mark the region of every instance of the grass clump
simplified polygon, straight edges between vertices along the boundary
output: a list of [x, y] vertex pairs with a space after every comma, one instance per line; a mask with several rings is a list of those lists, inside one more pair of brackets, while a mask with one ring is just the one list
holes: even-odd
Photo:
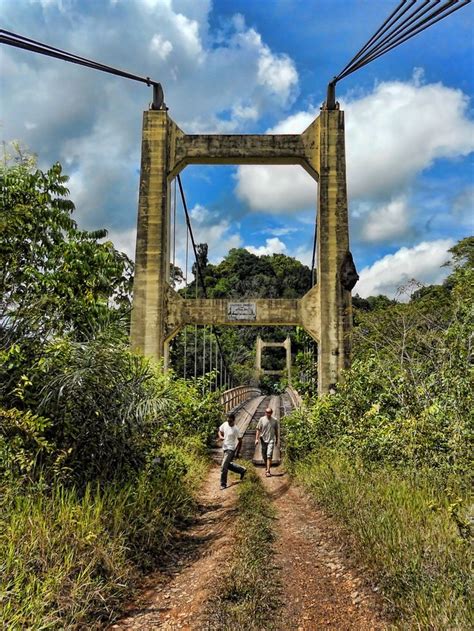
[[332, 450], [321, 450], [295, 464], [294, 472], [298, 480], [320, 504], [330, 511], [352, 536], [359, 556], [372, 568], [379, 579], [382, 590], [401, 629], [469, 629], [474, 627], [474, 614], [472, 595], [472, 550], [470, 546], [470, 529], [468, 516], [463, 511], [463, 498], [452, 491], [447, 496], [445, 484], [432, 470], [411, 472], [385, 468], [367, 469], [360, 463]]
[[169, 445], [162, 449], [160, 460], [134, 480], [103, 488], [89, 484], [83, 492], [57, 484], [49, 488], [40, 484], [14, 493], [7, 490], [0, 505], [0, 574], [0, 627], [12, 629], [98, 628], [114, 619], [124, 598], [132, 591], [135, 580], [142, 572], [152, 569], [158, 562], [163, 549], [172, 537], [176, 524], [189, 519], [195, 508], [194, 490], [197, 486], [197, 476], [203, 475], [208, 462], [198, 450]]
[[225, 572], [224, 578], [220, 578], [220, 587], [210, 606], [206, 628], [224, 631], [228, 629], [247, 631], [264, 629], [269, 630], [273, 629], [272, 618], [279, 603], [275, 595], [275, 570], [269, 562], [273, 555], [272, 545], [275, 538], [273, 523], [274, 517], [274, 510], [260, 480], [254, 469], [249, 469], [245, 481], [239, 486], [238, 515], [235, 531], [235, 544], [232, 548], [232, 557]]

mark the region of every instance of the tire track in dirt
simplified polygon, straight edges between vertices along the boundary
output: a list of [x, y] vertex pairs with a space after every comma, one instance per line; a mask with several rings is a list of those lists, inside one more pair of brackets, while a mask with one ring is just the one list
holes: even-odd
[[331, 629], [335, 631], [378, 631], [386, 628], [381, 615], [380, 600], [364, 582], [338, 540], [334, 525], [304, 494], [298, 487], [291, 485], [287, 476], [274, 469], [272, 477], [264, 478], [261, 471], [263, 482], [277, 511], [277, 536], [274, 562], [281, 572], [281, 592], [282, 608], [276, 621], [276, 629], [283, 631], [318, 631], [322, 629]]
[[219, 469], [216, 465], [211, 470], [203, 488], [200, 506], [200, 512], [194, 524], [186, 531], [179, 533], [176, 543], [165, 561], [165, 567], [147, 577], [137, 598], [125, 608], [124, 617], [109, 627], [109, 631], [128, 631], [160, 629], [167, 630], [188, 630], [202, 629], [198, 621], [199, 616], [205, 611], [207, 601], [211, 596], [221, 569], [223, 559], [230, 557], [233, 537], [236, 508], [236, 487], [238, 483], [229, 475], [229, 487], [224, 492], [219, 489]]

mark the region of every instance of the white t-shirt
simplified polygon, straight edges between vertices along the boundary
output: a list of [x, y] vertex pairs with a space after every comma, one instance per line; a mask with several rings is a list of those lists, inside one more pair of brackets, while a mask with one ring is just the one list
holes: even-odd
[[237, 448], [238, 442], [240, 436], [240, 432], [237, 426], [235, 424], [232, 428], [226, 420], [219, 428], [219, 431], [224, 437], [223, 445], [222, 446], [223, 450], [227, 450], [229, 449], [234, 450]]

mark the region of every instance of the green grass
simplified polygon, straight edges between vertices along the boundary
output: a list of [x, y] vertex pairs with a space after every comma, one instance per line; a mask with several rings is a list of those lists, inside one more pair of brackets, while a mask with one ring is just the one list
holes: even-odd
[[235, 530], [235, 544], [229, 551], [230, 558], [223, 557], [228, 563], [223, 578], [218, 579], [217, 594], [209, 604], [207, 629], [218, 631], [255, 631], [264, 629], [268, 631], [276, 627], [271, 622], [279, 602], [274, 590], [278, 588], [278, 582], [275, 578], [275, 570], [272, 566], [274, 533], [274, 510], [259, 478], [251, 467], [243, 484], [239, 486], [238, 515]]
[[373, 570], [378, 577], [385, 597], [400, 629], [461, 630], [474, 628], [474, 618], [472, 592], [472, 540], [469, 541], [470, 528], [463, 512], [467, 500], [452, 493], [448, 500], [445, 487], [446, 480], [442, 480], [432, 470], [414, 474], [381, 468], [370, 471], [337, 452], [323, 450], [294, 465], [294, 473], [297, 479], [317, 502], [326, 508], [352, 536], [357, 553]]
[[[118, 487], [111, 486], [102, 491], [89, 486], [84, 494], [57, 485], [51, 489], [28, 489], [19, 493], [5, 488], [0, 507], [0, 627], [8, 630], [95, 628], [115, 618], [125, 597], [131, 593], [136, 578], [159, 562], [160, 554], [172, 536], [176, 523], [188, 519], [195, 509], [194, 493], [207, 468], [207, 462], [202, 456], [187, 449], [169, 447], [165, 457], [169, 464], [158, 471], [149, 471], [137, 480]], [[179, 463], [180, 473], [176, 471]]]

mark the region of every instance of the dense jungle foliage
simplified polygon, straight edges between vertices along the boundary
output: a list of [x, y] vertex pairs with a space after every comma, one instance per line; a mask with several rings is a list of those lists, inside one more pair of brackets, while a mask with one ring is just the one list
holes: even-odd
[[[280, 298], [293, 299], [302, 297], [311, 287], [311, 272], [309, 268], [293, 258], [282, 254], [258, 256], [242, 248], [232, 249], [224, 259], [216, 265], [209, 263], [207, 244], [198, 244], [198, 261], [208, 298], [226, 298], [237, 301], [244, 301], [257, 298]], [[234, 377], [234, 384], [255, 383], [259, 380], [255, 374], [255, 353], [257, 336], [268, 342], [283, 342], [288, 336], [291, 340], [295, 383], [302, 389], [311, 389], [316, 383], [314, 364], [316, 350], [314, 341], [299, 327], [282, 327], [233, 326], [216, 328]], [[193, 376], [195, 360], [197, 356], [197, 374], [202, 374], [216, 366], [209, 353], [211, 335], [210, 327], [206, 333], [202, 328], [195, 331], [194, 327], [188, 327], [174, 339], [171, 351], [172, 363], [178, 375]], [[284, 370], [286, 358], [284, 349], [265, 349], [262, 358], [262, 369], [267, 370]], [[193, 272], [197, 279], [178, 292], [185, 298], [204, 297], [202, 284], [194, 264]], [[267, 392], [283, 390], [287, 382], [286, 377], [271, 376], [262, 378], [260, 385]], [[207, 347], [207, 354], [202, 353]]]
[[451, 272], [443, 285], [417, 288], [407, 303], [400, 303], [381, 297], [365, 300], [355, 297], [354, 361], [335, 394], [307, 400], [304, 406], [285, 420], [288, 464], [296, 477], [319, 503], [332, 513], [351, 535], [357, 552], [372, 571], [392, 612], [395, 624], [402, 629], [471, 629], [474, 625], [472, 590], [472, 548], [474, 529], [474, 505], [472, 496], [474, 437], [472, 363], [474, 276], [474, 238], [468, 237], [452, 248]]
[[210, 392], [205, 378], [192, 383], [163, 374], [160, 367], [129, 351], [127, 341], [133, 266], [125, 255], [115, 250], [104, 231], [88, 232], [79, 230], [71, 215], [75, 207], [68, 198], [67, 179], [58, 163], [45, 172], [37, 169], [33, 159], [16, 151], [0, 168], [2, 203], [0, 219], [1, 242], [0, 281], [2, 296], [0, 306], [1, 372], [0, 411], [0, 627], [12, 629], [41, 628], [92, 628], [116, 615], [118, 605], [129, 592], [137, 574], [154, 566], [178, 522], [188, 519], [195, 509], [195, 491], [207, 467], [205, 447], [222, 417], [217, 392]]

